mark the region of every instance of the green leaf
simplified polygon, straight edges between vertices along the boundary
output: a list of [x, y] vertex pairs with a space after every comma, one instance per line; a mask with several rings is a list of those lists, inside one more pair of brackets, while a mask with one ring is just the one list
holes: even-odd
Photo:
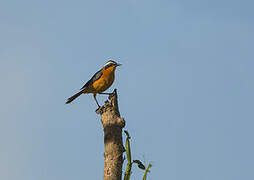
[[143, 164], [140, 160], [133, 160], [133, 164], [134, 163], [138, 164], [138, 167], [143, 170], [145, 170], [145, 166]]

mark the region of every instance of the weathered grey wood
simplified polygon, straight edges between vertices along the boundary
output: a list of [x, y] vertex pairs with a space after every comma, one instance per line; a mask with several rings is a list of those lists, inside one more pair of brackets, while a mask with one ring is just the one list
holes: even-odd
[[106, 101], [104, 105], [98, 109], [97, 108], [96, 113], [101, 115], [101, 121], [103, 126], [104, 132], [104, 142], [105, 146], [104, 159], [104, 180], [121, 180], [122, 178], [122, 172], [123, 156], [124, 148], [122, 138], [122, 130], [125, 125], [125, 121], [124, 119], [120, 117], [119, 109], [118, 106], [117, 93], [116, 89], [115, 89], [113, 94], [109, 97], [109, 101]]

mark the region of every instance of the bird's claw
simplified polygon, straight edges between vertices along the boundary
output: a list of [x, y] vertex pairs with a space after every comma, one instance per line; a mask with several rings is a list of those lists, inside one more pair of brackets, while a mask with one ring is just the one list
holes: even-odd
[[109, 99], [111, 99], [113, 97], [114, 93], [115, 92], [109, 94]]

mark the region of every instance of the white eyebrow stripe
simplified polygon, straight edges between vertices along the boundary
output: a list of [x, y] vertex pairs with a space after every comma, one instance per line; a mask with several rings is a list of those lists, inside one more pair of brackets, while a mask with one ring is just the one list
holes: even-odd
[[111, 61], [107, 62], [104, 66], [104, 67], [111, 64], [116, 64], [114, 62]]

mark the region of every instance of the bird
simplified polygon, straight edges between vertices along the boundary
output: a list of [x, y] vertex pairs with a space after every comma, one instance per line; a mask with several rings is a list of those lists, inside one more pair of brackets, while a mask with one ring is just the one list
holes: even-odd
[[69, 98], [67, 99], [66, 104], [68, 104], [70, 103], [82, 94], [87, 94], [92, 93], [97, 105], [100, 109], [100, 106], [96, 98], [96, 95], [99, 94], [105, 94], [109, 95], [113, 93], [102, 93], [106, 90], [113, 84], [115, 77], [115, 71], [116, 67], [120, 66], [123, 64], [119, 64], [112, 60], [110, 60], [106, 62], [106, 63], [101, 69], [94, 74], [90, 80], [86, 82], [84, 86], [80, 89], [80, 91]]

